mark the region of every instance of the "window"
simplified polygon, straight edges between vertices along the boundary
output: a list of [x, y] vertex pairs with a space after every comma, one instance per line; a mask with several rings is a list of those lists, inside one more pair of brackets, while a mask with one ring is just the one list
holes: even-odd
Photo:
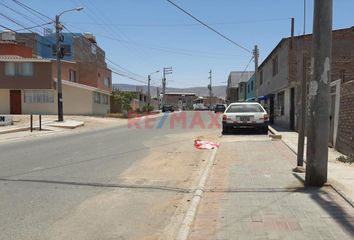
[[279, 93], [278, 92], [277, 99], [278, 105], [277, 103], [278, 110], [278, 114], [279, 116], [283, 116], [284, 114], [284, 91]]
[[251, 91], [253, 91], [254, 87], [254, 83], [255, 82], [251, 81]]
[[5, 75], [8, 76], [32, 76], [33, 74], [33, 63], [31, 62], [22, 62], [17, 63], [11, 62], [6, 62], [5, 65]]
[[[67, 44], [63, 44], [59, 45], [63, 48], [64, 48], [64, 55], [67, 56], [71, 56], [71, 46]], [[56, 45], [52, 45], [52, 56], [58, 56], [56, 55], [57, 49], [56, 50], [57, 46]]]
[[261, 106], [257, 104], [232, 104], [234, 105], [230, 105], [226, 112], [229, 113], [242, 113], [259, 112], [264, 112]]
[[8, 76], [15, 76], [16, 74], [16, 70], [15, 63], [11, 62], [6, 62], [5, 65], [5, 75]]
[[[261, 86], [263, 83], [263, 71], [262, 69], [259, 73], [259, 80]], [[253, 87], [252, 86], [252, 88], [253, 88]]]
[[278, 56], [275, 56], [272, 61], [273, 72], [273, 76], [277, 75], [278, 73]]
[[77, 82], [76, 75], [76, 71], [71, 69], [69, 71], [69, 81], [73, 82]]
[[248, 85], [248, 93], [250, 93], [250, 85]]
[[110, 78], [104, 78], [104, 86], [108, 88], [109, 86], [110, 88]]
[[100, 102], [100, 93], [96, 92], [94, 92], [94, 102], [100, 104], [101, 100]]
[[54, 96], [53, 91], [47, 90], [24, 90], [24, 102], [27, 103], [54, 103]]
[[102, 94], [101, 95], [102, 102], [100, 103], [104, 104], [108, 104], [108, 95]]

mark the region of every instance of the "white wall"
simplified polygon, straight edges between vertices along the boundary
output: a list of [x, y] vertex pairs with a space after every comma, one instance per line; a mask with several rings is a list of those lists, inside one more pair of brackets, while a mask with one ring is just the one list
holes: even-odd
[[56, 91], [52, 90], [47, 90], [53, 92], [54, 100], [54, 102], [52, 103], [25, 103], [24, 98], [24, 90], [21, 91], [22, 105], [22, 114], [46, 114], [50, 115], [53, 114], [57, 114], [57, 98]]
[[0, 114], [10, 114], [10, 91], [5, 89], [0, 89]]

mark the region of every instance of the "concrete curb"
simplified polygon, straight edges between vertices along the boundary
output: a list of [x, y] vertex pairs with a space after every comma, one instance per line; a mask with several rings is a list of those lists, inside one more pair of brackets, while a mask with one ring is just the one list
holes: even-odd
[[274, 139], [280, 140], [282, 139], [282, 135], [280, 133], [270, 126], [268, 126], [268, 129], [271, 133], [269, 136]]
[[[340, 186], [338, 186], [339, 184], [333, 179], [329, 179], [329, 181], [325, 184], [330, 187], [338, 194], [350, 205], [354, 208], [354, 200], [349, 197], [345, 192], [346, 191], [341, 190]], [[284, 139], [282, 139], [282, 141], [293, 153], [297, 155], [297, 147], [293, 144]], [[306, 160], [304, 157], [304, 162], [306, 166]]]
[[187, 240], [189, 236], [192, 226], [196, 216], [200, 201], [202, 197], [207, 180], [213, 165], [214, 165], [216, 153], [217, 153], [217, 149], [214, 149], [209, 159], [207, 164], [204, 169], [202, 174], [199, 180], [197, 188], [194, 193], [191, 203], [186, 213], [179, 230], [176, 240]]
[[30, 127], [26, 126], [27, 127], [20, 127], [9, 129], [2, 131], [0, 131], [0, 135], [2, 134], [13, 133], [17, 132], [30, 130]]

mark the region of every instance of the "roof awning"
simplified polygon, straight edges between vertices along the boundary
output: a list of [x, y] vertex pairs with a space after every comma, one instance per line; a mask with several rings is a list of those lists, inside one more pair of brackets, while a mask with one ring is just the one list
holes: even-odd
[[258, 100], [265, 100], [269, 99], [269, 95], [265, 95], [267, 96], [260, 96], [259, 95]]

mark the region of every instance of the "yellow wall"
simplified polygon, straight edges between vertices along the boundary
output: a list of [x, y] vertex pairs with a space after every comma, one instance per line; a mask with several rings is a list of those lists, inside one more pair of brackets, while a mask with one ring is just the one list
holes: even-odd
[[0, 90], [0, 114], [10, 114], [10, 92], [9, 90], [1, 89]]

